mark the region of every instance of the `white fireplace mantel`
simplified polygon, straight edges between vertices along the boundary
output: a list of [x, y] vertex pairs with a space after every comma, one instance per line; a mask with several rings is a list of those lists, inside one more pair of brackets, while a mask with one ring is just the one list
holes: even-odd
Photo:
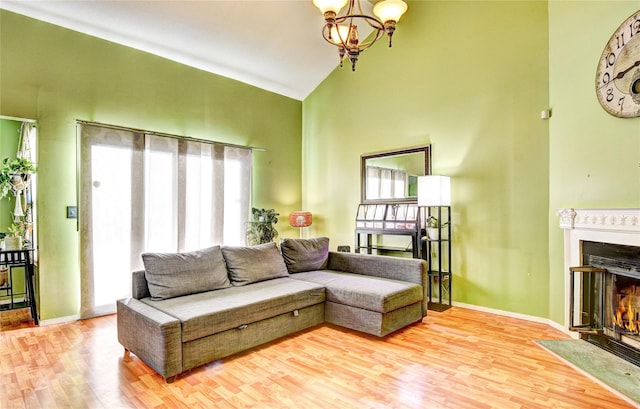
[[569, 307], [570, 293], [569, 268], [582, 265], [581, 241], [589, 241], [634, 246], [640, 246], [640, 208], [612, 209], [585, 209], [563, 208], [557, 211], [560, 228], [564, 229], [564, 265], [565, 287], [565, 327], [569, 326]]
[[635, 208], [629, 209], [581, 209], [566, 208], [559, 209], [557, 213], [560, 218], [560, 227], [564, 229], [578, 229], [614, 231], [628, 232], [640, 234], [640, 209]]

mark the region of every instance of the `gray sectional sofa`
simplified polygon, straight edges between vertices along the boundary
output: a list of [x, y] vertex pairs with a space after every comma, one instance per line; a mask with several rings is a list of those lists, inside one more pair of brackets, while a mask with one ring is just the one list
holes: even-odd
[[329, 252], [329, 238], [311, 239], [283, 239], [279, 250], [274, 243], [248, 247], [217, 246], [189, 253], [143, 253], [145, 270], [133, 272], [133, 297], [117, 301], [117, 322], [118, 340], [124, 346], [126, 354], [133, 353], [171, 383], [178, 374], [187, 370], [325, 322], [334, 324], [381, 337], [422, 319], [427, 314], [426, 277], [426, 264], [423, 260], [345, 253]]

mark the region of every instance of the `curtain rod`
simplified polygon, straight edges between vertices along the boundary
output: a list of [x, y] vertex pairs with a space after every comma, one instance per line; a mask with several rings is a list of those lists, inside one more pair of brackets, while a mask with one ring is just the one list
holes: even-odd
[[254, 151], [266, 151], [266, 148], [247, 146], [236, 144], [215, 141], [191, 137], [146, 130], [121, 126], [77, 119], [76, 120], [77, 124], [82, 124], [87, 125], [98, 126], [113, 129], [129, 131], [138, 133], [142, 133], [157, 136], [167, 137], [175, 139], [205, 143], [212, 144], [218, 144], [223, 146], [247, 149], [250, 149]]
[[33, 123], [33, 124], [37, 123], [37, 120], [24, 118], [14, 117], [10, 116], [0, 115], [0, 119], [16, 121], [22, 122]]

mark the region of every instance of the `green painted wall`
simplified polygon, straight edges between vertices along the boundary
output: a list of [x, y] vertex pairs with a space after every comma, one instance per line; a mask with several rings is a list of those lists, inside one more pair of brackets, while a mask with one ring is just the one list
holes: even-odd
[[[43, 320], [76, 315], [79, 307], [79, 243], [75, 220], [66, 219], [65, 206], [76, 204], [76, 119], [81, 119], [265, 148], [265, 152], [255, 152], [253, 203], [257, 207], [274, 208], [283, 214], [301, 207], [301, 102], [274, 94], [242, 83], [195, 69], [149, 54], [9, 12], [0, 9], [0, 115], [38, 119], [39, 194], [37, 200], [38, 218], [40, 313]], [[283, 222], [276, 226], [282, 235], [297, 236], [298, 232]]]
[[409, 10], [399, 23], [392, 48], [380, 43], [362, 54], [355, 74], [347, 67], [335, 70], [303, 103], [303, 206], [314, 213], [313, 234], [330, 236], [333, 249], [340, 244], [353, 244], [354, 219], [359, 199], [359, 155], [432, 143], [433, 173], [452, 176], [454, 301], [543, 317], [548, 316], [549, 279], [548, 238], [549, 122], [540, 119], [540, 112], [549, 105], [547, 3], [539, 1], [496, 2], [464, 1], [408, 1]]
[[[555, 211], [562, 207], [640, 207], [640, 119], [615, 119], [600, 108], [594, 91], [595, 66], [607, 40], [618, 25], [640, 7], [640, 1], [533, 1], [529, 2], [447, 1], [408, 1], [409, 11], [398, 26], [392, 50], [380, 45], [362, 54], [356, 73], [337, 69], [303, 103], [303, 204], [318, 215], [314, 233], [330, 235], [333, 245], [351, 244], [356, 206], [359, 200], [359, 154], [432, 143], [434, 173], [452, 175], [454, 230], [454, 301], [564, 321], [563, 238]], [[552, 107], [553, 117], [547, 121], [539, 120], [541, 110]]]
[[640, 0], [628, 1], [553, 1], [549, 2], [550, 78], [550, 104], [553, 109], [553, 116], [550, 121], [550, 175], [549, 186], [550, 196], [548, 221], [550, 234], [549, 239], [550, 269], [550, 316], [554, 321], [562, 323], [564, 319], [563, 244], [563, 231], [558, 227], [557, 208], [573, 208], [640, 207], [640, 118], [622, 119], [611, 116], [601, 108], [595, 94], [595, 75], [598, 61], [605, 46], [615, 29], [632, 14], [640, 9]]

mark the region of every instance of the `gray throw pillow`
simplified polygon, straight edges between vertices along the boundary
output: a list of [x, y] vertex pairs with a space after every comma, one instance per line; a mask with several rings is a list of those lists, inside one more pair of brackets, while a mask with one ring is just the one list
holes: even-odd
[[229, 287], [230, 283], [224, 259], [219, 245], [205, 249], [182, 253], [143, 253], [142, 257], [145, 269], [145, 277], [148, 283], [149, 292], [153, 300], [159, 300]]
[[289, 275], [281, 255], [278, 250], [274, 242], [252, 246], [242, 247], [222, 246], [222, 253], [225, 259], [229, 273], [230, 278], [233, 286], [241, 286], [252, 283], [280, 277], [285, 277]]
[[327, 264], [329, 249], [329, 238], [325, 237], [310, 239], [290, 239], [286, 238], [281, 240], [281, 249], [283, 257], [289, 273], [295, 273], [325, 269]]

